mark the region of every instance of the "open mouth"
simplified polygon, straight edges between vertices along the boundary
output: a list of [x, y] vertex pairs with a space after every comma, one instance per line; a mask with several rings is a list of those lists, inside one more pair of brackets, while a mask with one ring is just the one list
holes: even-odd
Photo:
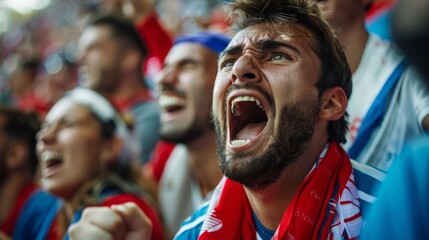
[[49, 176], [53, 174], [59, 168], [63, 162], [63, 158], [62, 155], [56, 152], [50, 151], [44, 151], [41, 155], [41, 160], [43, 163], [43, 175], [45, 176]]
[[240, 146], [245, 145], [249, 143], [254, 139], [262, 132], [266, 125], [268, 120], [267, 115], [259, 100], [251, 96], [238, 96], [232, 99], [230, 109], [231, 112], [229, 121], [230, 133], [231, 145], [236, 146]]
[[174, 95], [169, 95], [163, 94], [165, 95], [161, 95], [158, 99], [158, 103], [159, 105], [165, 112], [170, 113], [176, 112], [181, 110], [184, 108], [185, 104], [185, 99], [182, 97]]

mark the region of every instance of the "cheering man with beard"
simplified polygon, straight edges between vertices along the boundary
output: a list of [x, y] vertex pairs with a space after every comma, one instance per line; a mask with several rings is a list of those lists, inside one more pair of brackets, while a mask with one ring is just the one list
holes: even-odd
[[[353, 239], [360, 237], [361, 219], [356, 188], [349, 158], [339, 144], [344, 141], [347, 124], [345, 117], [347, 100], [351, 93], [351, 73], [341, 46], [325, 21], [321, 19], [317, 6], [307, 1], [293, 0], [237, 0], [228, 6], [239, 31], [220, 55], [218, 62], [218, 71], [213, 94], [212, 116], [216, 127], [219, 161], [221, 170], [225, 176], [214, 192], [209, 204], [197, 211], [183, 223], [175, 239]], [[128, 214], [121, 213], [119, 222], [107, 226], [97, 221], [100, 217], [95, 208], [81, 224], [75, 227], [74, 231], [95, 234], [107, 232], [116, 236], [127, 226], [130, 233], [144, 228], [148, 225], [126, 224], [132, 222], [128, 216], [135, 218], [137, 212], [130, 210]]]
[[158, 102], [160, 106], [161, 138], [177, 144], [169, 156], [159, 182], [158, 191], [160, 210], [167, 233], [172, 236], [177, 232], [183, 220], [195, 211], [203, 203], [210, 199], [213, 190], [222, 178], [222, 174], [219, 169], [216, 154], [215, 129], [210, 119], [213, 88], [217, 71], [216, 63], [218, 55], [228, 45], [230, 38], [219, 34], [208, 32], [201, 32], [178, 37], [166, 58], [156, 81], [159, 91]]

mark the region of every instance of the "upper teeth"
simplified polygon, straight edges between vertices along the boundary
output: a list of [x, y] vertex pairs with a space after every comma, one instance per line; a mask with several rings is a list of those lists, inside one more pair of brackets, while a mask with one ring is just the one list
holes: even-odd
[[260, 104], [259, 100], [258, 100], [255, 98], [251, 96], [239, 96], [235, 98], [234, 98], [231, 103], [231, 114], [232, 112], [234, 115], [234, 111], [235, 103], [240, 102], [247, 101], [251, 101], [255, 102], [257, 106], [259, 106], [262, 110], [263, 108], [261, 104]]
[[46, 161], [54, 159], [58, 160], [62, 159], [62, 155], [56, 152], [50, 151], [44, 151], [41, 155], [41, 159], [42, 161]]
[[176, 96], [163, 95], [159, 97], [158, 102], [161, 107], [166, 108], [173, 106], [182, 106], [185, 104], [185, 100]]

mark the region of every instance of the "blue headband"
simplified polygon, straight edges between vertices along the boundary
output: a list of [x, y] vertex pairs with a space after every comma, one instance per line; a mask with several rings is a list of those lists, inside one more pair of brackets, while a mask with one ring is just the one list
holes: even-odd
[[230, 38], [224, 35], [218, 34], [219, 33], [207, 32], [200, 32], [190, 35], [181, 36], [176, 39], [174, 43], [174, 45], [176, 45], [182, 43], [196, 43], [202, 45], [206, 47], [215, 53], [218, 54], [224, 50], [230, 42]]

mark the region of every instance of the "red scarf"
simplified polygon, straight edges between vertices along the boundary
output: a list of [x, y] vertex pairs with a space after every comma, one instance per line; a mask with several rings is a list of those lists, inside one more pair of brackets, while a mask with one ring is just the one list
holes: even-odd
[[[330, 232], [336, 206], [350, 176], [352, 171], [351, 163], [347, 155], [341, 147], [336, 142], [330, 142], [328, 151], [325, 156], [320, 162], [319, 166], [311, 171], [300, 186], [286, 210], [278, 227], [272, 239], [327, 239]], [[252, 214], [252, 210], [242, 185], [227, 178], [217, 204], [213, 210], [206, 219], [199, 239], [205, 240], [212, 239], [256, 239], [256, 230]]]

